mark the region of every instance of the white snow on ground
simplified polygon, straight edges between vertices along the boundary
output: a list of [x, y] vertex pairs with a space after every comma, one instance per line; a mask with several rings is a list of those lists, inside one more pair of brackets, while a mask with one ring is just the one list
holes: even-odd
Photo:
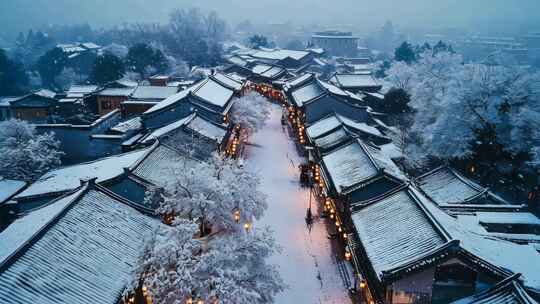
[[[289, 288], [278, 296], [275, 302], [280, 304], [293, 303], [313, 304], [328, 303], [351, 303], [350, 299], [339, 274], [325, 225], [326, 220], [316, 220], [310, 233], [304, 220], [309, 202], [309, 188], [299, 188], [298, 166], [300, 161], [293, 144], [283, 130], [280, 124], [281, 109], [277, 106], [273, 106], [270, 119], [264, 128], [254, 135], [247, 150], [247, 165], [251, 170], [255, 170], [263, 176], [263, 190], [268, 196], [269, 207], [263, 219], [258, 222], [256, 226], [270, 225], [275, 232], [275, 236], [282, 249], [282, 253], [273, 257], [270, 262], [279, 265], [281, 274]], [[312, 208], [314, 216], [320, 215], [315, 203]]]

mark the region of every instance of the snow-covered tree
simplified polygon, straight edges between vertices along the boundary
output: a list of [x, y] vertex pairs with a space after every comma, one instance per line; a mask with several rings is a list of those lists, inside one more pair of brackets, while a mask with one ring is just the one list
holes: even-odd
[[240, 124], [241, 126], [254, 132], [262, 128], [262, 127], [270, 116], [270, 102], [264, 97], [255, 92], [251, 92], [243, 96], [234, 100], [232, 110], [232, 120], [236, 123]]
[[540, 144], [540, 129], [534, 125], [540, 118], [540, 98], [539, 94], [540, 74], [534, 74], [515, 66], [472, 64], [464, 64], [461, 56], [447, 52], [426, 52], [420, 56], [418, 62], [410, 64], [396, 63], [389, 69], [387, 80], [395, 86], [406, 90], [411, 96], [410, 106], [416, 111], [411, 132], [416, 140], [410, 144], [412, 159], [419, 159], [427, 156], [442, 159], [461, 159], [471, 157], [481, 160], [501, 163], [515, 160], [518, 155], [523, 159], [531, 158], [538, 163], [538, 155], [533, 152]]
[[238, 228], [238, 222], [251, 224], [254, 219], [259, 219], [267, 207], [266, 196], [257, 189], [261, 179], [256, 175], [250, 172], [234, 161], [215, 155], [206, 162], [187, 160], [183, 166], [177, 166], [178, 170], [171, 170], [170, 182], [166, 187], [162, 202], [158, 211], [162, 214], [199, 221], [200, 235], [206, 235], [209, 231], [234, 230]]
[[206, 303], [273, 303], [274, 295], [286, 288], [275, 266], [266, 263], [266, 259], [279, 250], [276, 244], [271, 232], [268, 228], [261, 230], [255, 229], [247, 233], [237, 233], [221, 235], [216, 237], [200, 239], [194, 238], [197, 230], [197, 224], [184, 220], [177, 220], [172, 227], [161, 225], [147, 248], [146, 254], [142, 256], [131, 285], [132, 290], [142, 285], [146, 293], [157, 303], [170, 304], [175, 303], [187, 303], [189, 299], [195, 300], [202, 300]]
[[29, 181], [34, 181], [46, 172], [61, 165], [60, 157], [64, 154], [59, 150], [60, 143], [54, 137], [54, 133], [37, 134], [35, 128], [26, 122], [18, 120], [10, 120], [0, 123], [0, 175], [5, 178]]

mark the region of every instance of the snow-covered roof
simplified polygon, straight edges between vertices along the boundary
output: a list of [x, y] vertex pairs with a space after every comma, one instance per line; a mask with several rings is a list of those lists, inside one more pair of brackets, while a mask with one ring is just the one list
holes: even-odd
[[149, 134], [144, 137], [141, 141], [143, 143], [147, 143], [151, 142], [156, 139], [158, 139], [167, 134], [181, 127], [186, 125], [186, 123], [192, 120], [196, 115], [195, 113], [192, 114], [182, 119], [180, 119], [172, 123], [154, 130]]
[[508, 277], [508, 278], [481, 292], [465, 298], [453, 302], [450, 304], [537, 304], [538, 302], [531, 297], [523, 287], [519, 279], [519, 274]]
[[345, 88], [369, 88], [381, 86], [370, 73], [359, 73], [357, 74], [336, 74], [331, 77], [330, 81], [340, 87]]
[[46, 89], [41, 89], [31, 94], [47, 98], [55, 98], [56, 94], [56, 93], [50, 90]]
[[286, 82], [283, 89], [288, 90], [293, 89], [306, 83], [312, 80], [315, 76], [314, 74], [310, 73], [306, 73], [292, 79]]
[[307, 135], [311, 138], [316, 138], [325, 134], [337, 128], [343, 124], [341, 122], [336, 115], [330, 115], [315, 122], [309, 126], [306, 130]]
[[76, 44], [59, 44], [55, 47], [61, 48], [63, 52], [69, 53], [82, 52], [86, 50], [80, 46]]
[[159, 111], [179, 102], [180, 102], [190, 94], [190, 88], [188, 88], [165, 99], [158, 103], [154, 106], [146, 111], [144, 114], [148, 114]]
[[314, 143], [317, 148], [324, 150], [328, 150], [341, 144], [346, 142], [354, 137], [343, 128], [338, 128], [332, 132], [315, 139]]
[[149, 134], [144, 137], [141, 141], [143, 143], [149, 143], [156, 139], [158, 139], [168, 135], [178, 129], [183, 127], [189, 130], [191, 130], [201, 135], [218, 143], [222, 143], [227, 132], [227, 128], [224, 126], [220, 126], [209, 121], [204, 118], [199, 116], [195, 113], [194, 113], [184, 118], [163, 127], [156, 129]]
[[418, 206], [416, 201], [405, 191], [399, 191], [359, 210], [352, 214], [352, 220], [363, 246], [376, 274], [381, 278], [385, 271], [392, 270], [439, 248], [445, 244], [447, 240], [434, 228], [428, 215]]
[[312, 82], [299, 88], [295, 90], [291, 93], [294, 101], [298, 107], [301, 107], [307, 102], [317, 98], [325, 94], [325, 92], [322, 87], [318, 85], [314, 82]]
[[375, 163], [365, 151], [359, 142], [355, 141], [330, 153], [330, 154], [323, 156], [322, 160], [331, 180], [339, 193], [348, 188], [378, 175], [379, 171]]
[[158, 221], [146, 216], [114, 197], [96, 188], [89, 189], [85, 186], [74, 193], [66, 196], [15, 221], [0, 234], [0, 287], [0, 302], [8, 304], [13, 303], [67, 304], [98, 303], [117, 303], [130, 278], [143, 248], [145, 236], [152, 232]]
[[311, 138], [316, 138], [325, 134], [339, 127], [340, 126], [344, 126], [348, 129], [354, 131], [359, 131], [369, 135], [386, 138], [378, 129], [374, 127], [362, 122], [358, 122], [341, 115], [334, 113], [319, 120], [312, 123], [306, 130], [307, 135]]
[[196, 86], [192, 89], [193, 95], [198, 97], [211, 104], [220, 107], [224, 107], [231, 99], [234, 93], [234, 90], [224, 86], [215, 80], [209, 77]]
[[137, 176], [153, 183], [158, 186], [163, 187], [174, 180], [174, 174], [180, 170], [185, 170], [186, 163], [188, 158], [177, 151], [165, 145], [160, 144], [150, 153], [133, 169], [132, 173]]
[[286, 73], [286, 69], [282, 68], [282, 67], [266, 64], [257, 64], [251, 68], [251, 71], [255, 74], [259, 75], [266, 78], [272, 79], [277, 77], [285, 73]]
[[232, 56], [226, 57], [226, 61], [227, 59], [230, 63], [235, 64], [241, 66], [245, 66], [247, 63], [247, 61], [241, 57], [234, 55], [236, 56]]
[[83, 97], [94, 92], [98, 89], [98, 85], [72, 85], [68, 90], [66, 93], [67, 97], [73, 97], [78, 98]]
[[6, 107], [10, 106], [11, 102], [14, 101], [15, 101], [21, 98], [20, 96], [15, 97], [11, 96], [0, 96], [0, 106]]
[[243, 82], [236, 79], [228, 75], [224, 74], [220, 72], [218, 72], [210, 77], [214, 78], [217, 81], [226, 86], [236, 91], [240, 91], [242, 89], [243, 83]]
[[2, 179], [0, 176], [0, 204], [1, 204], [13, 196], [17, 193], [23, 188], [25, 187], [26, 183], [22, 181], [14, 180]]
[[268, 70], [267, 70], [260, 74], [262, 76], [269, 78], [273, 78], [285, 72], [285, 68], [284, 70], [283, 68], [274, 66]]
[[97, 95], [102, 96], [129, 96], [133, 93], [136, 88], [137, 87], [124, 87], [120, 88], [106, 88], [101, 91], [98, 92]]
[[380, 148], [365, 144], [359, 139], [358, 139], [345, 146], [339, 148], [326, 155], [323, 156], [322, 160], [331, 180], [339, 193], [349, 190], [353, 186], [361, 184], [381, 174], [381, 170], [395, 178], [399, 179], [406, 180], [406, 177], [392, 160]]
[[96, 44], [92, 42], [84, 42], [86, 43], [81, 43], [81, 46], [88, 49], [96, 49], [101, 48], [101, 46]]
[[197, 115], [187, 123], [187, 127], [192, 130], [202, 135], [219, 143], [222, 143], [225, 136], [228, 130], [223, 126], [219, 126]]
[[239, 73], [233, 72], [232, 73], [228, 73], [227, 75], [228, 77], [233, 79], [237, 81], [238, 82], [243, 83], [246, 79], [247, 78], [243, 76], [238, 74]]
[[101, 159], [85, 163], [65, 167], [51, 171], [45, 174], [21, 193], [16, 196], [15, 199], [30, 197], [52, 193], [59, 193], [71, 190], [76, 188], [80, 185], [80, 181], [93, 178], [97, 178], [96, 182], [106, 181], [122, 174], [124, 169], [133, 165], [153, 148], [152, 147], [144, 149], [130, 152]]
[[260, 50], [255, 52], [251, 54], [252, 57], [260, 59], [277, 60], [282, 60], [287, 58], [291, 58], [295, 60], [300, 60], [309, 55], [310, 53], [306, 51], [300, 51], [280, 49], [275, 50]]
[[532, 213], [528, 212], [476, 212], [476, 216], [477, 216], [480, 224], [495, 224], [518, 225], [523, 225], [540, 226], [540, 220], [537, 216]]
[[141, 117], [138, 116], [133, 118], [119, 123], [111, 128], [111, 131], [119, 132], [120, 133], [126, 133], [130, 131], [142, 129], [142, 121]]
[[341, 115], [338, 115], [338, 116], [344, 125], [351, 129], [357, 130], [367, 134], [379, 137], [385, 137], [378, 129], [363, 122], [358, 122]]
[[130, 98], [140, 100], [148, 100], [146, 99], [155, 100], [162, 100], [167, 98], [177, 93], [178, 89], [176, 87], [160, 86], [138, 86], [131, 95]]
[[443, 227], [450, 235], [452, 239], [459, 240], [461, 248], [491, 264], [513, 273], [522, 273], [525, 286], [540, 290], [540, 256], [533, 246], [525, 245], [520, 245], [475, 232], [476, 228], [465, 224], [444, 212], [433, 203], [425, 198], [416, 188], [410, 187], [411, 191], [420, 199], [423, 204], [435, 218], [437, 223]]
[[359, 235], [360, 240], [377, 274], [381, 278], [385, 270], [386, 275], [409, 269], [414, 269], [423, 265], [427, 265], [437, 260], [428, 258], [440, 250], [444, 250], [444, 246], [459, 246], [463, 253], [462, 258], [471, 257], [473, 262], [481, 264], [483, 268], [501, 275], [516, 273], [523, 274], [524, 283], [528, 287], [539, 289], [540, 285], [540, 256], [533, 246], [520, 245], [478, 233], [476, 228], [454, 218], [444, 212], [412, 186], [405, 186], [368, 202], [360, 210], [354, 209], [352, 219]]
[[478, 198], [479, 196], [488, 194], [486, 189], [460, 174], [454, 169], [447, 167], [440, 167], [419, 177], [416, 180], [418, 187], [430, 198], [439, 205], [450, 204], [464, 204]]

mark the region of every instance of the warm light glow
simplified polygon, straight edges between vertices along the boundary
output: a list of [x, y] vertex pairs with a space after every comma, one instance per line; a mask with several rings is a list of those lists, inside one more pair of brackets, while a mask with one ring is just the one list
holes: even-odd
[[191, 297], [187, 299], [186, 304], [193, 304], [193, 301]]
[[334, 219], [334, 215], [332, 212], [330, 215], [331, 220], [332, 219]]
[[338, 227], [338, 231], [341, 232], [342, 232], [342, 228], [340, 227]]
[[349, 238], [348, 237], [347, 233], [343, 233], [343, 238], [345, 239]]
[[239, 222], [240, 218], [240, 211], [238, 210], [237, 209], [234, 213], [234, 218], [237, 223]]
[[362, 280], [360, 283], [360, 288], [362, 289], [366, 287], [366, 285], [365, 281]]
[[350, 260], [352, 255], [351, 254], [349, 251], [346, 251], [345, 254], [345, 258], [346, 260]]
[[197, 304], [204, 304], [204, 301], [201, 299], [200, 298], [197, 302]]
[[336, 221], [335, 225], [337, 226], [335, 227], [340, 227], [340, 222], [338, 221]]
[[250, 232], [249, 231], [251, 227], [251, 224], [249, 223], [245, 223], [244, 226], [244, 230], [245, 228], [246, 232]]

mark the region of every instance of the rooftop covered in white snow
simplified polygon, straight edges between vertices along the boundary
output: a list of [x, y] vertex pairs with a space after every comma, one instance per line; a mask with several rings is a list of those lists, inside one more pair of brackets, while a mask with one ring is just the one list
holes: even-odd
[[26, 303], [54, 304], [117, 303], [127, 285], [144, 246], [145, 236], [151, 233], [159, 221], [144, 215], [130, 206], [128, 202], [100, 187], [84, 185], [80, 189], [18, 219], [0, 233], [0, 287], [0, 302], [5, 304]]

